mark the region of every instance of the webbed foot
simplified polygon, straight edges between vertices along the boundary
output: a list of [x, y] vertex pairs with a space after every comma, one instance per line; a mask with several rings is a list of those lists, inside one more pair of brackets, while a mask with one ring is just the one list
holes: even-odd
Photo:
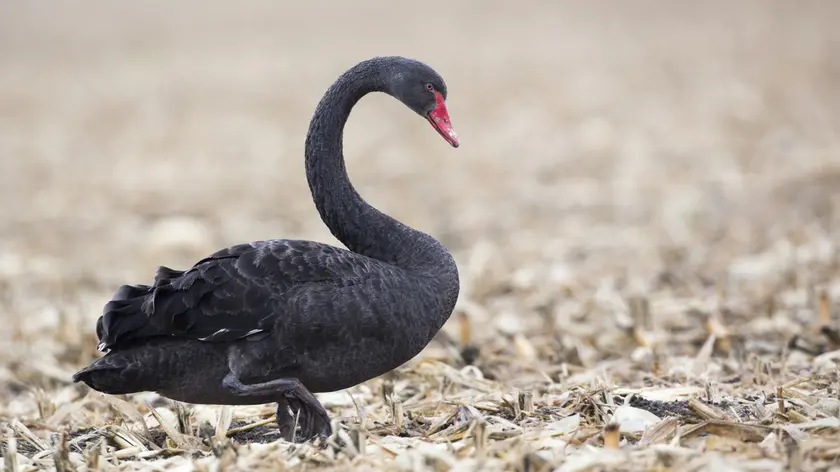
[[[332, 434], [332, 430], [329, 417], [326, 411], [314, 395], [306, 389], [298, 379], [279, 379], [257, 384], [243, 384], [235, 374], [231, 372], [223, 379], [223, 386], [236, 395], [244, 397], [253, 396], [277, 398], [278, 405], [276, 419], [282, 435], [286, 439], [293, 442], [299, 438], [302, 442], [311, 440], [317, 437], [327, 437]], [[297, 423], [300, 427], [300, 435], [295, 435], [296, 416]]]
[[[283, 438], [291, 442], [313, 440], [319, 437], [325, 439], [332, 434], [330, 420], [320, 403], [315, 408], [301, 400], [288, 394], [287, 397], [278, 402], [277, 413], [277, 422]], [[295, 429], [296, 423], [300, 427], [300, 431], [295, 435]]]

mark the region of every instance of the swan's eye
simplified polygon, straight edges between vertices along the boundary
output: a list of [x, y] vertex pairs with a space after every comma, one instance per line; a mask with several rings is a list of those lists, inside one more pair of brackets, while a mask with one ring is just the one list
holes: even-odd
[[431, 83], [427, 83], [426, 85], [425, 83], [425, 88], [430, 91], [434, 91], [434, 87]]

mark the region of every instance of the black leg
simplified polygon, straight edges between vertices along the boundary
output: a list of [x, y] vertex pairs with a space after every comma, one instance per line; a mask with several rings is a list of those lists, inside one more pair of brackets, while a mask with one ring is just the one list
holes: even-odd
[[237, 375], [231, 372], [227, 374], [223, 380], [223, 386], [236, 395], [245, 397], [260, 396], [283, 395], [297, 388], [302, 386], [297, 379], [278, 379], [267, 382], [255, 384], [243, 384], [239, 379]]
[[[286, 437], [293, 440], [295, 419], [295, 414], [298, 414], [298, 423], [301, 427], [301, 436], [303, 440], [308, 440], [318, 436], [329, 436], [332, 432], [329, 416], [316, 397], [309, 392], [297, 379], [279, 379], [257, 384], [243, 384], [235, 374], [231, 372], [223, 379], [223, 385], [236, 395], [245, 397], [254, 396], [275, 398], [278, 404], [277, 415], [277, 422], [282, 434]], [[293, 411], [291, 415], [288, 411], [289, 406]]]

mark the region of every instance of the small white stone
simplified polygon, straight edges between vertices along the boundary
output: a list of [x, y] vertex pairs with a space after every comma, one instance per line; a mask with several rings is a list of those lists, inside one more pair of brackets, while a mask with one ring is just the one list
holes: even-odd
[[573, 414], [575, 415], [568, 416], [558, 421], [547, 423], [544, 428], [554, 433], [570, 434], [576, 431], [580, 426], [580, 414]]
[[522, 333], [524, 329], [524, 325], [520, 316], [512, 312], [503, 312], [496, 317], [495, 322], [496, 329], [501, 333], [511, 336]]
[[619, 430], [623, 433], [631, 433], [642, 432], [649, 427], [662, 421], [658, 416], [646, 410], [625, 405], [617, 408], [613, 417], [613, 422], [619, 424]]
[[635, 348], [631, 355], [631, 358], [635, 363], [648, 368], [652, 365], [654, 358], [652, 349], [648, 347], [642, 346]]
[[840, 400], [833, 398], [825, 397], [816, 402], [813, 406], [816, 410], [824, 414], [834, 417], [840, 416]]

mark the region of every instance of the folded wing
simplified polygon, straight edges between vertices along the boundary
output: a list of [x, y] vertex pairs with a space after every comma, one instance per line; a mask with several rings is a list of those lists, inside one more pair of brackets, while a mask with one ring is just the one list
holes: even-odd
[[225, 342], [270, 331], [283, 312], [287, 292], [306, 284], [316, 284], [320, 287], [352, 283], [375, 270], [376, 261], [355, 253], [329, 245], [309, 241], [291, 240], [271, 240], [233, 246], [222, 250], [200, 261], [184, 272], [160, 266], [152, 285], [127, 285], [120, 287], [105, 307], [97, 323], [100, 350], [105, 351], [121, 344], [134, 342], [151, 336], [172, 335], [214, 342]]

